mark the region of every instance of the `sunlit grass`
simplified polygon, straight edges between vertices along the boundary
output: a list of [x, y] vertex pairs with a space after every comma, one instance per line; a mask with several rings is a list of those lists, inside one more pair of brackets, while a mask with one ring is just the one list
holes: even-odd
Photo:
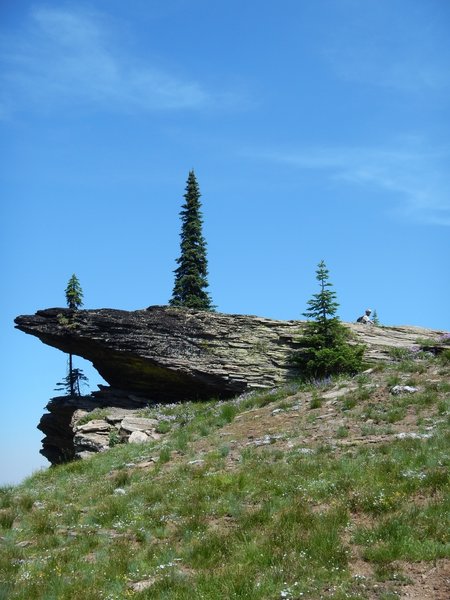
[[[424, 425], [434, 416], [432, 436], [413, 439], [392, 439], [381, 444], [355, 446], [339, 452], [326, 438], [314, 451], [302, 452], [288, 446], [243, 446], [229, 467], [233, 444], [218, 436], [222, 428], [232, 426], [239, 413], [269, 406], [290, 410], [293, 395], [304, 393], [320, 400], [323, 388], [294, 385], [280, 390], [250, 394], [239, 399], [151, 408], [145, 414], [157, 410], [164, 415], [164, 438], [142, 445], [118, 445], [103, 454], [38, 473], [19, 486], [0, 488], [0, 599], [29, 600], [123, 599], [130, 597], [155, 599], [236, 598], [260, 600], [280, 598], [371, 598], [370, 591], [355, 580], [351, 568], [351, 555], [356, 549], [373, 569], [380, 597], [390, 595], [389, 578], [395, 561], [429, 561], [450, 556], [449, 523], [449, 465], [447, 424], [449, 384], [444, 381], [425, 382], [419, 372], [400, 374], [413, 377], [420, 390], [414, 395], [374, 399], [378, 388], [367, 375], [358, 379], [356, 389], [340, 399], [337, 408], [346, 423], [336, 428], [336, 439], [345, 441], [351, 434], [352, 421], [368, 436], [401, 422], [408, 412], [424, 414]], [[384, 375], [396, 383], [400, 382], [397, 363]], [[325, 408], [321, 400], [305, 414], [305, 419]], [[147, 588], [137, 593], [131, 584], [142, 581], [150, 582]], [[205, 449], [199, 458], [195, 451], [196, 441]]]

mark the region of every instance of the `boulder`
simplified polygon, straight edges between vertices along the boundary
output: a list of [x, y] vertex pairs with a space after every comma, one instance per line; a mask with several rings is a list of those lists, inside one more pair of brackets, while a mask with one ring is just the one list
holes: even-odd
[[157, 419], [152, 419], [140, 417], [132, 416], [127, 416], [120, 422], [120, 430], [125, 432], [130, 433], [137, 431], [150, 432], [158, 423]]
[[144, 432], [139, 430], [134, 430], [131, 434], [128, 439], [128, 443], [143, 443], [148, 442], [149, 438]]

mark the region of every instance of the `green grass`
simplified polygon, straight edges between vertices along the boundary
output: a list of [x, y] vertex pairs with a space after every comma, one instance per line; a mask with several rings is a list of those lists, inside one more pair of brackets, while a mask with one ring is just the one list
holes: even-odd
[[109, 410], [105, 409], [96, 408], [79, 419], [77, 425], [82, 425], [87, 423], [93, 420], [99, 419], [103, 419], [108, 415], [108, 411]]
[[[288, 409], [295, 402], [288, 398], [307, 389], [298, 386], [250, 395], [226, 402], [189, 403], [149, 409], [145, 415], [158, 414], [168, 424], [164, 439], [141, 445], [117, 445], [104, 454], [37, 473], [17, 487], [0, 487], [0, 599], [17, 600], [86, 600], [158, 599], [177, 600], [233, 598], [251, 600], [322, 598], [362, 600], [372, 598], [372, 585], [377, 585], [377, 599], [393, 597], [392, 578], [402, 576], [396, 561], [431, 561], [450, 556], [449, 517], [449, 439], [444, 415], [448, 412], [448, 372], [441, 381], [416, 380], [420, 387], [418, 394], [375, 401], [372, 396], [378, 388], [367, 376], [359, 381], [357, 390], [340, 400], [346, 424], [337, 429], [336, 438], [349, 438], [353, 419], [368, 435], [401, 422], [408, 412], [420, 412], [424, 423], [433, 422], [433, 436], [420, 439], [393, 439], [385, 443], [354, 446], [338, 451], [326, 438], [313, 452], [301, 453], [295, 447], [272, 445], [257, 448], [246, 444], [236, 451], [232, 438], [219, 436], [223, 427], [231, 427], [240, 412], [267, 407]], [[356, 552], [372, 567], [373, 576], [363, 584], [352, 572], [352, 555]], [[148, 579], [153, 584], [138, 594], [130, 585]], [[140, 461], [152, 464], [147, 469], [138, 468]], [[368, 414], [375, 423], [364, 426]], [[392, 370], [382, 375], [392, 379]]]

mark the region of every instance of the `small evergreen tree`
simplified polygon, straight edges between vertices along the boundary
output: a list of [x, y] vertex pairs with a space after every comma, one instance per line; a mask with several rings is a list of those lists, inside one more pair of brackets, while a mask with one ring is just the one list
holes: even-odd
[[63, 378], [62, 382], [58, 382], [56, 385], [55, 391], [62, 392], [60, 391], [65, 391], [66, 395], [73, 396], [81, 396], [81, 385], [88, 385], [88, 378], [84, 374], [82, 370], [77, 368], [71, 368], [69, 363], [69, 369], [67, 375]]
[[171, 300], [169, 302], [170, 306], [191, 308], [205, 310], [213, 310], [210, 296], [206, 290], [208, 286], [207, 275], [206, 243], [202, 234], [202, 219], [199, 187], [193, 170], [191, 170], [187, 179], [186, 192], [184, 196], [185, 202], [180, 213], [182, 223], [180, 248], [182, 252], [177, 260], [178, 266], [175, 271], [175, 281]]
[[316, 324], [315, 329], [320, 330], [323, 335], [328, 335], [332, 330], [334, 325], [337, 320], [336, 313], [339, 306], [336, 300], [336, 294], [331, 288], [332, 284], [328, 282], [329, 272], [323, 260], [319, 264], [316, 273], [316, 279], [319, 281], [320, 289], [319, 293], [313, 295], [312, 299], [307, 302], [309, 309], [302, 315], [314, 320]]
[[[88, 380], [81, 369], [73, 368], [73, 355], [69, 352], [68, 368], [68, 372], [63, 381], [57, 383], [56, 391], [66, 391], [67, 395], [74, 396], [81, 396], [80, 384], [85, 384], [86, 386]], [[83, 304], [83, 292], [77, 276], [74, 273], [69, 280], [65, 291], [67, 306], [76, 312]], [[71, 316], [69, 326], [73, 325], [74, 315]]]
[[380, 326], [380, 321], [377, 312], [376, 308], [373, 313], [372, 320], [373, 324], [376, 326]]
[[83, 305], [83, 294], [81, 286], [77, 277], [74, 273], [69, 280], [65, 292], [67, 304], [70, 309], [78, 310]]
[[320, 285], [320, 290], [308, 302], [308, 309], [303, 315], [312, 320], [307, 322], [304, 334], [300, 342], [301, 349], [293, 356], [303, 378], [321, 378], [340, 373], [356, 373], [361, 369], [364, 350], [364, 346], [348, 344], [352, 334], [340, 321], [336, 314], [339, 305], [336, 299], [336, 293], [330, 289], [333, 285], [328, 281], [329, 273], [324, 261], [320, 261], [316, 273], [316, 277]]

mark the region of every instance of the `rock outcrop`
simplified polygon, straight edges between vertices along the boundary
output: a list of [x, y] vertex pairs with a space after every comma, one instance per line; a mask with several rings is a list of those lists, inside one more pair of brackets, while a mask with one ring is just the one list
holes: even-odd
[[145, 399], [109, 388], [102, 388], [88, 396], [75, 397], [65, 396], [52, 398], [46, 407], [49, 412], [42, 416], [38, 427], [45, 435], [42, 441], [41, 453], [54, 465], [80, 458], [85, 458], [94, 453], [101, 452], [118, 443], [137, 443], [154, 439], [159, 439], [160, 435], [157, 431], [159, 419], [142, 417], [142, 410], [146, 403]]
[[287, 359], [294, 348], [301, 324], [293, 321], [286, 322], [240, 315], [232, 315], [159, 307], [152, 307], [146, 310], [129, 312], [109, 309], [72, 311], [58, 308], [39, 311], [34, 315], [18, 317], [15, 322], [20, 330], [38, 337], [42, 342], [91, 361], [103, 378], [114, 388], [129, 390], [157, 401], [169, 401], [189, 399], [232, 396], [250, 388], [273, 386], [286, 380], [292, 372]]
[[[87, 398], [54, 398], [48, 406], [49, 413], [42, 417], [39, 427], [45, 434], [42, 453], [53, 463], [62, 461], [103, 449], [113, 430], [107, 425], [95, 424], [80, 429], [76, 424], [78, 412], [107, 407], [132, 411], [155, 402], [169, 402], [216, 397], [225, 398], [250, 390], [277, 386], [298, 375], [291, 363], [290, 357], [296, 348], [304, 323], [299, 321], [283, 321], [244, 315], [231, 315], [157, 306], [145, 310], [125, 311], [108, 309], [72, 311], [64, 308], [54, 308], [38, 311], [35, 315], [19, 316], [15, 321], [17, 328], [64, 352], [80, 356], [90, 361], [111, 387], [102, 389]], [[357, 342], [367, 344], [366, 358], [377, 360], [389, 360], [391, 348], [412, 347], [418, 339], [435, 340], [441, 332], [412, 327], [373, 327], [349, 323]], [[122, 433], [125, 427], [117, 427], [112, 418], [104, 421]], [[143, 434], [153, 435], [150, 425]]]

